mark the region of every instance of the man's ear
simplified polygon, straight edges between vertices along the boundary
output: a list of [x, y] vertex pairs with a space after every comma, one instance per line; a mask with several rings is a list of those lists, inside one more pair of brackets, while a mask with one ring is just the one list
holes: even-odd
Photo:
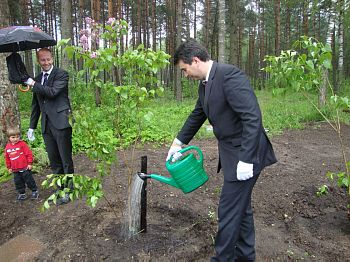
[[192, 62], [196, 63], [196, 64], [201, 61], [200, 60], [198, 57], [193, 57]]

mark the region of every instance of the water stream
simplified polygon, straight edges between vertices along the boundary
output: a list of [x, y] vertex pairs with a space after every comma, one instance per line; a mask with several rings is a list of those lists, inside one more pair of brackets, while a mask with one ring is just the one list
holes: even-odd
[[138, 233], [139, 233], [140, 229], [141, 207], [141, 192], [144, 181], [136, 174], [135, 175], [132, 181], [128, 198], [128, 203], [126, 213], [127, 211], [126, 217], [127, 221], [126, 222], [126, 235], [130, 237]]

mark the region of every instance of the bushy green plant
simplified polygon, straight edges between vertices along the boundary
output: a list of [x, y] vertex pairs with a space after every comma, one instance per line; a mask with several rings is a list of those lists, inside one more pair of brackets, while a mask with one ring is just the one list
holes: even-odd
[[[78, 103], [74, 104], [80, 109], [74, 109], [74, 129], [73, 140], [74, 150], [84, 150], [90, 158], [98, 162], [97, 167], [100, 177], [109, 174], [112, 163], [116, 161], [116, 152], [117, 147], [139, 143], [143, 131], [152, 114], [142, 109], [144, 104], [149, 100], [162, 94], [163, 90], [156, 76], [159, 70], [167, 65], [169, 56], [162, 51], [154, 51], [150, 49], [146, 49], [141, 45], [135, 50], [126, 50], [122, 55], [118, 51], [118, 38], [126, 32], [127, 22], [110, 18], [106, 26], [95, 23], [91, 25], [94, 32], [103, 31], [100, 37], [106, 41], [106, 46], [95, 50], [89, 50], [86, 42], [81, 46], [66, 46], [65, 51], [70, 58], [74, 57], [83, 61], [85, 67], [75, 75], [86, 78], [86, 83], [85, 87], [77, 78], [72, 78], [78, 84], [79, 88], [91, 93], [94, 88], [110, 95], [108, 101], [114, 101], [114, 104], [101, 104], [99, 110], [93, 109]], [[104, 195], [100, 191], [102, 187], [100, 178], [88, 178], [84, 179], [72, 173], [74, 184], [74, 190], [71, 194], [71, 200], [87, 196], [88, 204], [94, 206], [99, 198]], [[110, 80], [105, 80], [100, 76], [105, 72], [113, 72], [117, 67], [121, 68], [123, 72], [122, 84], [116, 85]], [[51, 182], [44, 181], [43, 185], [50, 187], [58, 186], [66, 176], [50, 176]], [[49, 197], [54, 201], [57, 197], [57, 193]], [[44, 209], [49, 207], [49, 201], [45, 201]], [[113, 124], [113, 128], [107, 124], [108, 120]], [[63, 41], [59, 45], [68, 43], [67, 39]], [[96, 192], [92, 196], [88, 196], [92, 192]], [[58, 194], [63, 194], [59, 190]]]
[[[348, 97], [335, 94], [334, 90], [328, 79], [327, 70], [331, 69], [331, 60], [332, 56], [330, 46], [322, 44], [314, 39], [303, 36], [303, 37], [293, 45], [302, 50], [299, 52], [291, 50], [286, 51], [282, 51], [280, 56], [268, 56], [266, 60], [268, 64], [265, 69], [270, 75], [272, 80], [276, 86], [294, 90], [303, 94], [307, 100], [336, 133], [340, 146], [340, 150], [342, 154], [343, 165], [345, 171], [336, 173], [328, 173], [328, 177], [332, 182], [336, 177], [338, 186], [347, 188], [349, 198], [350, 196], [350, 184], [349, 186], [350, 171], [349, 164], [341, 131], [341, 111], [350, 109], [350, 101]], [[324, 88], [328, 88], [331, 95], [325, 107], [321, 108], [309, 96], [317, 90], [324, 93]], [[318, 194], [321, 195], [327, 192], [327, 187], [323, 186]], [[350, 218], [350, 202], [348, 205]]]

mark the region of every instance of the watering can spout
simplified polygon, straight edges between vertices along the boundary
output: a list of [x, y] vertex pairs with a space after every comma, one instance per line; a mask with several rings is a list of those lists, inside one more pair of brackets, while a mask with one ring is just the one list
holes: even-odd
[[165, 183], [174, 187], [179, 188], [179, 186], [178, 186], [173, 178], [170, 178], [155, 174], [148, 175], [151, 176], [149, 177], [163, 183]]
[[178, 186], [175, 181], [174, 179], [166, 177], [156, 174], [147, 174], [139, 172], [139, 173], [136, 174], [143, 180], [149, 179], [151, 178], [163, 183], [165, 183], [167, 184], [175, 187], [178, 188]]
[[143, 180], [147, 180], [145, 179], [151, 178], [151, 176], [147, 174], [139, 172], [136, 174]]

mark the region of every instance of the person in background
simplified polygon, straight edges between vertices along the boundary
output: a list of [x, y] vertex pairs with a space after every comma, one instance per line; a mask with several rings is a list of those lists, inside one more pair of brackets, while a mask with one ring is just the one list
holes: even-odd
[[173, 161], [179, 158], [179, 151], [184, 144], [188, 144], [205, 121], [208, 119], [218, 142], [219, 156], [218, 171], [223, 170], [224, 179], [218, 209], [218, 230], [215, 241], [215, 254], [210, 261], [255, 261], [255, 235], [251, 197], [253, 188], [263, 168], [277, 162], [272, 146], [266, 134], [262, 124], [262, 117], [257, 99], [246, 75], [239, 69], [232, 65], [214, 62], [210, 58], [206, 49], [194, 40], [190, 39], [179, 46], [174, 54], [174, 64], [180, 68], [185, 77], [200, 81], [198, 93], [199, 97], [193, 110], [188, 117], [182, 128], [174, 140], [168, 152], [167, 160], [173, 156]]
[[25, 142], [20, 139], [20, 132], [19, 128], [15, 127], [11, 127], [7, 129], [8, 142], [5, 148], [4, 153], [6, 166], [9, 171], [13, 174], [14, 178], [15, 187], [18, 192], [17, 201], [24, 201], [27, 197], [25, 193], [26, 186], [32, 191], [31, 198], [34, 199], [38, 199], [39, 195], [37, 186], [32, 174], [33, 154], [29, 147]]
[[[58, 68], [53, 65], [53, 57], [51, 51], [46, 48], [42, 48], [37, 53], [37, 60], [41, 67], [42, 71], [35, 79], [30, 78], [24, 83], [30, 86], [33, 93], [31, 115], [29, 128], [27, 134], [29, 141], [35, 140], [34, 134], [34, 130], [37, 126], [41, 114], [41, 129], [52, 171], [55, 174], [74, 174], [74, 169], [72, 155], [72, 128], [69, 122], [71, 114], [71, 107], [68, 94], [68, 88], [69, 76], [66, 71]], [[69, 193], [66, 193], [64, 197], [58, 199], [57, 204], [64, 204], [70, 202]], [[71, 180], [69, 180], [67, 185], [62, 186], [71, 188]]]

